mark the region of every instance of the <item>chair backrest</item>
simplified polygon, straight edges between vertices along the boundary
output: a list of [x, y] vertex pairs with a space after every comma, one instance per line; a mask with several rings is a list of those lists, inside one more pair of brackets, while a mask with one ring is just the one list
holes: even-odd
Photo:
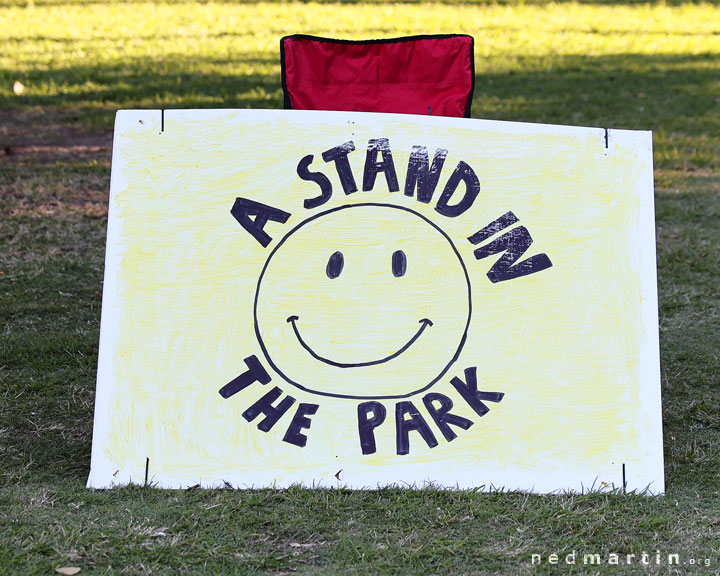
[[474, 87], [474, 44], [471, 35], [455, 35], [413, 36], [401, 38], [361, 41], [338, 40], [304, 35], [294, 35], [281, 38], [281, 73], [286, 109], [358, 111], [419, 114], [459, 117], [469, 117]]

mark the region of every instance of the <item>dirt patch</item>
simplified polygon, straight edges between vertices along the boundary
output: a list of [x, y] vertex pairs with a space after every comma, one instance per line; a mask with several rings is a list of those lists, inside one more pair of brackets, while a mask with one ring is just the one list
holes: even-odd
[[48, 109], [0, 110], [0, 212], [6, 216], [30, 216], [41, 217], [77, 214], [95, 218], [105, 216], [107, 211], [112, 143], [112, 133], [90, 133], [83, 129], [76, 120], [77, 115]]
[[102, 132], [90, 133], [83, 127], [78, 119], [82, 113], [75, 111], [60, 111], [52, 107], [35, 107], [21, 110], [11, 109], [0, 110], [0, 150], [7, 155], [7, 149], [13, 150], [35, 146], [57, 145], [62, 146], [93, 146], [110, 147], [112, 143], [112, 132]]
[[61, 143], [63, 144], [45, 145], [27, 145], [21, 146], [5, 145], [2, 151], [7, 161], [29, 164], [46, 164], [50, 163], [94, 160], [108, 162], [111, 151], [111, 145], [94, 145], [78, 144], [74, 142]]
[[51, 108], [34, 108], [23, 110], [0, 110], [0, 162], [15, 162], [41, 165], [50, 163], [95, 160], [99, 162], [109, 162], [112, 144], [112, 132], [91, 133], [84, 129], [77, 119], [77, 113], [60, 112]]

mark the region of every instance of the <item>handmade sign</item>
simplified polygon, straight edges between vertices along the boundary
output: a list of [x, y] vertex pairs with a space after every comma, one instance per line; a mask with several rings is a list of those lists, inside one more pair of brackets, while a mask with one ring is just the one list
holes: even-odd
[[663, 478], [651, 146], [650, 133], [433, 117], [314, 111], [120, 111], [116, 121], [90, 487], [105, 487], [132, 482], [179, 488], [191, 485], [253, 487], [290, 485], [368, 487], [385, 485], [501, 488], [540, 491], [618, 488], [663, 492]]

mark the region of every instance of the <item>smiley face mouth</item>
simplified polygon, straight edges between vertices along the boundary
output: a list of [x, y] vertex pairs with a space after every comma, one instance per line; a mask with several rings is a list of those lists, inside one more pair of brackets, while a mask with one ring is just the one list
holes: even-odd
[[384, 363], [404, 353], [422, 334], [427, 327], [433, 325], [431, 320], [424, 318], [419, 321], [421, 325], [415, 334], [397, 351], [381, 359], [366, 362], [346, 363], [337, 362], [319, 355], [305, 342], [300, 334], [297, 324], [299, 317], [296, 315], [292, 315], [287, 318], [287, 322], [291, 324], [297, 339], [301, 346], [314, 358], [326, 364], [337, 367], [344, 368], [362, 367], [376, 365]]

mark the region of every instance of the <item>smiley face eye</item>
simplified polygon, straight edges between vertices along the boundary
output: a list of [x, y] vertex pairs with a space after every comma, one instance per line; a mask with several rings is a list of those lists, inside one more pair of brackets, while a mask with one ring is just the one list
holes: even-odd
[[393, 253], [392, 258], [392, 269], [394, 277], [400, 277], [404, 275], [406, 271], [407, 263], [406, 255], [402, 250], [398, 250]]
[[344, 263], [344, 257], [340, 251], [335, 251], [330, 257], [327, 264], [326, 269], [326, 273], [328, 277], [332, 279], [338, 277], [343, 269]]

